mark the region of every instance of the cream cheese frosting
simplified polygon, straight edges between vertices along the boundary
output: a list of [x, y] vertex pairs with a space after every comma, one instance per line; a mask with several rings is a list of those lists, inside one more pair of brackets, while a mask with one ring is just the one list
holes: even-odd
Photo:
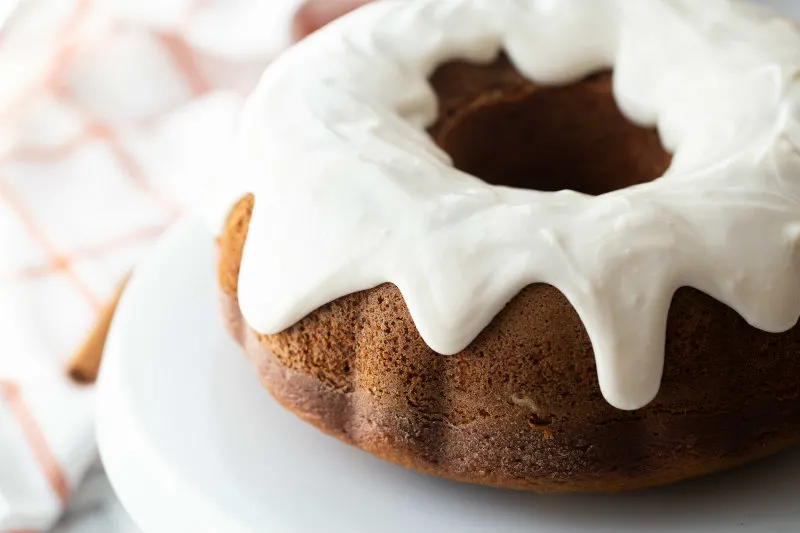
[[[237, 140], [234, 197], [253, 192], [255, 204], [240, 271], [239, 298], [243, 317], [259, 333], [277, 333], [336, 298], [390, 281], [399, 287], [420, 335], [433, 350], [446, 355], [462, 351], [522, 288], [536, 282], [550, 283], [563, 292], [582, 319], [592, 343], [602, 392], [612, 406], [634, 410], [648, 404], [660, 390], [667, 316], [673, 293], [682, 286], [694, 287], [732, 307], [753, 326], [774, 333], [793, 328], [800, 314], [800, 91], [800, 31], [792, 23], [748, 4], [721, 0], [383, 0], [339, 20], [288, 51], [268, 69], [244, 110]], [[437, 117], [437, 99], [427, 79], [439, 64], [458, 58], [483, 63], [492, 61], [504, 49], [522, 74], [542, 84], [567, 84], [600, 70], [613, 68], [615, 99], [630, 121], [658, 128], [664, 146], [675, 155], [667, 173], [655, 181], [594, 197], [567, 190], [553, 193], [494, 186], [458, 170], [425, 132]]]

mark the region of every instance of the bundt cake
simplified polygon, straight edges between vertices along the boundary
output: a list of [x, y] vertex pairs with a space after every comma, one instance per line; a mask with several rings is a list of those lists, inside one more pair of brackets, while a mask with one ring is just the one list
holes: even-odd
[[732, 467], [800, 442], [800, 111], [800, 31], [792, 23], [744, 3], [677, 0], [599, 1], [387, 0], [360, 9], [297, 44], [270, 67], [243, 111], [232, 191], [220, 233], [219, 277], [226, 325], [248, 353], [263, 384], [281, 404], [321, 430], [386, 460], [454, 480], [536, 491], [621, 491], [660, 485]]

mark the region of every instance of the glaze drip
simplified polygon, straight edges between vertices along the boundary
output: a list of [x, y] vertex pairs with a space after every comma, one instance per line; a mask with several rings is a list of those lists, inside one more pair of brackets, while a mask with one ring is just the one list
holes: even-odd
[[[318, 307], [347, 294], [391, 282], [399, 287], [422, 338], [435, 351], [450, 355], [464, 349], [522, 288], [537, 281], [552, 284], [565, 294], [582, 319], [594, 348], [601, 390], [611, 404], [622, 409], [642, 408], [657, 395], [662, 372], [667, 314], [674, 291], [683, 286], [698, 288], [733, 308], [755, 327], [775, 333], [791, 329], [800, 315], [798, 240], [800, 236], [800, 32], [792, 23], [750, 6], [726, 0], [593, 0], [386, 0], [359, 10], [294, 47], [271, 66], [245, 108], [238, 138], [236, 194], [254, 192], [256, 200], [240, 271], [240, 307], [249, 325], [263, 333], [278, 333]], [[654, 181], [594, 197], [570, 191], [542, 192], [493, 186], [454, 168], [450, 159], [424, 132], [437, 118], [436, 97], [427, 79], [440, 63], [458, 59], [487, 64], [503, 50], [523, 75], [542, 84], [567, 84], [601, 70], [614, 69], [614, 98], [627, 117], [638, 124], [658, 127], [662, 141], [675, 158], [665, 176]]]

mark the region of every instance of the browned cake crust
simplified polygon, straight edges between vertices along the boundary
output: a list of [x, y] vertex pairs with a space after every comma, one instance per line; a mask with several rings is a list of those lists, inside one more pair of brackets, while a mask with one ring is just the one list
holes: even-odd
[[[438, 355], [421, 340], [398, 289], [391, 283], [347, 296], [325, 305], [279, 335], [258, 335], [243, 322], [237, 299], [239, 266], [254, 199], [247, 196], [233, 209], [220, 244], [219, 275], [226, 326], [245, 348], [266, 387], [285, 407], [329, 434], [390, 461], [428, 473], [469, 482], [537, 491], [622, 491], [658, 485], [726, 469], [800, 442], [800, 327], [776, 336], [750, 327], [734, 310], [691, 288], [678, 290], [669, 313], [664, 376], [659, 396], [645, 408], [630, 413], [612, 408], [600, 394], [591, 344], [576, 311], [556, 288], [543, 284], [531, 285], [517, 295], [468, 348], [453, 356]], [[432, 79], [441, 101], [441, 117], [430, 133], [452, 155], [456, 165], [494, 183], [544, 189], [571, 188], [597, 194], [659, 177], [669, 163], [655, 132], [630, 125], [612, 103], [609, 74], [600, 75], [565, 89], [541, 88], [521, 78], [503, 57], [495, 65], [480, 68], [458, 63], [441, 68]], [[540, 155], [530, 156], [535, 146], [546, 146]]]

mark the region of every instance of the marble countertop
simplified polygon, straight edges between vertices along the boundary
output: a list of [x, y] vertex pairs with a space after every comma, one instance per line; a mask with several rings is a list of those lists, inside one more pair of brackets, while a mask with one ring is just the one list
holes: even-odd
[[89, 471], [85, 480], [74, 496], [69, 508], [54, 529], [52, 533], [142, 533], [132, 521], [115, 496], [103, 469], [99, 462]]

